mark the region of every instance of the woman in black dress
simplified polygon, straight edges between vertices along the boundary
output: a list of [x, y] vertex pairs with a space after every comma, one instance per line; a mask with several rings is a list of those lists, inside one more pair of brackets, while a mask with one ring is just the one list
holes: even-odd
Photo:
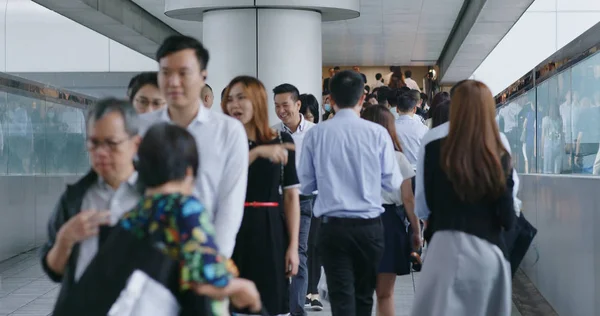
[[[299, 181], [296, 174], [294, 145], [291, 135], [271, 129], [268, 124], [267, 93], [262, 83], [254, 77], [241, 76], [233, 79], [226, 89], [225, 96], [221, 105], [224, 113], [237, 119], [244, 124], [248, 137], [250, 150], [248, 180], [244, 216], [237, 237], [236, 244], [232, 258], [240, 270], [240, 277], [254, 281], [261, 295], [265, 309], [272, 315], [289, 314], [289, 278], [297, 273], [298, 265], [298, 246], [300, 211], [299, 206]], [[246, 311], [236, 311], [244, 313], [250, 314]]]

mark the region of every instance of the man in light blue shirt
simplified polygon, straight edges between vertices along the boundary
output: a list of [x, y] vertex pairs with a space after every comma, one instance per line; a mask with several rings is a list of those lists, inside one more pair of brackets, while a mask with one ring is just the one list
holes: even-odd
[[314, 215], [322, 218], [318, 247], [326, 274], [333, 316], [371, 315], [378, 266], [383, 252], [384, 242], [380, 215], [384, 210], [381, 204], [381, 189], [388, 191], [400, 190], [402, 179], [395, 156], [391, 138], [385, 128], [372, 122], [360, 119], [359, 115], [364, 98], [364, 84], [360, 74], [350, 71], [342, 71], [334, 76], [330, 82], [331, 102], [336, 112], [335, 117], [312, 128], [305, 136], [298, 171], [302, 194], [309, 194], [318, 189], [319, 195], [316, 200]]

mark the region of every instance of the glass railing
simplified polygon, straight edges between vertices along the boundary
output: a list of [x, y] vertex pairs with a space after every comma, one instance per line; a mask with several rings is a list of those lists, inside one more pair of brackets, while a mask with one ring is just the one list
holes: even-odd
[[96, 99], [5, 74], [0, 74], [0, 175], [50, 175], [83, 174], [90, 168], [85, 143], [85, 113], [88, 107], [93, 105]]
[[[525, 173], [600, 175], [600, 45], [586, 46], [577, 54], [565, 58], [565, 52], [560, 52], [543, 64], [521, 79], [497, 98], [499, 102], [497, 119], [500, 126], [500, 130], [506, 134], [510, 142], [515, 166], [518, 172]], [[579, 39], [574, 41], [573, 45], [586, 45]], [[566, 46], [566, 50], [573, 50], [576, 48]]]

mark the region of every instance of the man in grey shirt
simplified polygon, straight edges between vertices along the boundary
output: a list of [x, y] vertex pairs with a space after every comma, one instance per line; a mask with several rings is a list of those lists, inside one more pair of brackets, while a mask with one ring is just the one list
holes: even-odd
[[71, 285], [75, 283], [83, 273], [95, 255], [104, 238], [108, 235], [108, 226], [116, 224], [120, 217], [136, 205], [142, 195], [143, 189], [137, 181], [137, 173], [132, 162], [140, 142], [137, 115], [132, 105], [125, 101], [109, 99], [99, 102], [90, 111], [87, 118], [87, 146], [92, 167], [90, 172], [74, 184], [68, 186], [58, 202], [48, 224], [48, 240], [42, 247], [40, 252], [43, 271], [55, 282], [62, 282], [59, 300], [67, 294]]

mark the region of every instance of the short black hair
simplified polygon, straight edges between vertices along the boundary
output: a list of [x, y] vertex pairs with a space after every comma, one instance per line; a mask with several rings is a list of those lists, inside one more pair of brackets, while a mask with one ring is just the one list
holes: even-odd
[[133, 102], [135, 96], [140, 89], [146, 85], [150, 84], [158, 88], [158, 85], [157, 72], [144, 72], [135, 76], [134, 78], [137, 78], [135, 83], [131, 88], [131, 92], [129, 98], [131, 103], [132, 102]]
[[426, 102], [428, 101], [428, 97], [426, 93], [421, 92], [420, 94], [420, 98], [424, 101], [422, 102]]
[[382, 78], [382, 74], [381, 73], [377, 73], [375, 76], [376, 80], [381, 80]]
[[137, 168], [141, 182], [146, 186], [150, 188], [155, 188], [171, 181], [183, 180], [186, 176], [187, 169], [190, 167], [195, 178], [197, 174], [199, 162], [196, 142], [193, 136], [185, 129], [176, 125], [167, 123], [160, 123], [154, 125], [148, 130], [143, 139], [138, 150], [138, 160]]
[[141, 74], [138, 74], [136, 75], [130, 79], [127, 89], [127, 97], [129, 97], [130, 98], [132, 94], [132, 88], [134, 87], [138, 80]]
[[332, 69], [336, 70], [340, 70], [340, 67], [338, 66], [336, 66]]
[[139, 129], [139, 118], [133, 106], [129, 101], [115, 98], [106, 98], [99, 101], [88, 110], [86, 118], [86, 123], [89, 127], [90, 122], [95, 122], [101, 119], [107, 115], [115, 112], [120, 114], [124, 122], [125, 132], [130, 136], [138, 135]]
[[162, 58], [163, 58], [169, 55], [183, 50], [190, 49], [194, 50], [197, 58], [200, 65], [200, 70], [205, 70], [207, 66], [209, 59], [209, 52], [204, 47], [201, 42], [194, 38], [189, 36], [179, 35], [174, 35], [165, 39], [157, 51], [156, 55], [156, 59], [159, 63]]
[[361, 74], [354, 71], [345, 70], [340, 72], [333, 77], [330, 81], [331, 97], [339, 108], [351, 108], [357, 105], [364, 93], [364, 82]]
[[389, 87], [385, 86], [383, 86], [379, 88], [377, 95], [377, 99], [379, 104], [383, 104], [387, 102], [390, 95], [392, 91]]
[[304, 114], [308, 111], [310, 111], [314, 117], [314, 123], [318, 123], [319, 119], [319, 106], [318, 101], [314, 95], [310, 94], [302, 94], [298, 97], [301, 102], [301, 104], [300, 113]]
[[206, 89], [207, 88], [212, 92], [213, 91], [212, 87], [208, 84], [205, 84]]
[[418, 100], [413, 93], [404, 93], [399, 96], [397, 100], [398, 100], [397, 107], [400, 112], [408, 112], [412, 110], [417, 106]]
[[408, 92], [413, 95], [413, 96], [417, 101], [417, 103], [420, 99], [421, 101], [421, 92], [419, 90], [413, 89]]
[[401, 89], [393, 89], [388, 90], [386, 97], [387, 102], [390, 104], [390, 107], [396, 107], [398, 104], [398, 99], [404, 92], [401, 91]]
[[412, 76], [412, 71], [410, 70], [406, 70], [405, 73], [404, 72], [406, 78], [411, 78]]
[[409, 87], [405, 86], [399, 88], [399, 92], [403, 94], [403, 93], [407, 93], [411, 91], [411, 89]]
[[299, 99], [300, 94], [298, 89], [293, 85], [288, 83], [284, 83], [275, 87], [273, 90], [274, 95], [289, 93], [291, 94], [291, 97], [294, 102], [298, 101]]
[[322, 96], [325, 96], [330, 95], [330, 91], [328, 90], [323, 90], [322, 92]]

